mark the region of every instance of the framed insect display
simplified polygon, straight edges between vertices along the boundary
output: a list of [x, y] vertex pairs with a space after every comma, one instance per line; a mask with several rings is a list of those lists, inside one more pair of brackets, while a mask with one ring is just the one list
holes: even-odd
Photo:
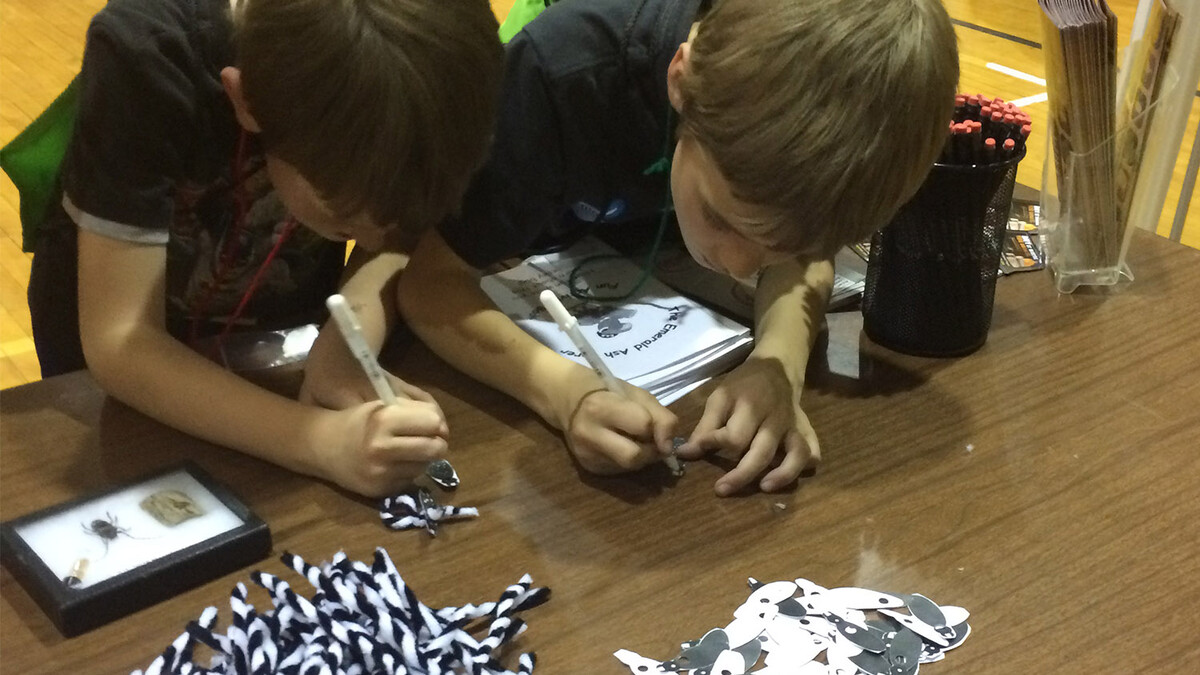
[[190, 463], [105, 492], [59, 505], [0, 524], [0, 559], [66, 638], [80, 634], [207, 581], [263, 559], [271, 550], [271, 536], [266, 524], [197, 465]]

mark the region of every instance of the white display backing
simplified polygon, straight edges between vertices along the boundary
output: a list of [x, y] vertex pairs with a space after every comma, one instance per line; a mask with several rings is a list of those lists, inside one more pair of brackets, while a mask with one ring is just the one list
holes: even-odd
[[[16, 528], [16, 532], [33, 550], [47, 567], [60, 579], [70, 575], [77, 560], [87, 559], [87, 569], [76, 588], [84, 588], [135, 569], [143, 565], [239, 527], [245, 522], [184, 469], [155, 478]], [[190, 497], [205, 513], [174, 526], [165, 526], [138, 505], [144, 498], [161, 490], [179, 490]], [[96, 519], [112, 523], [124, 531], [108, 541], [89, 530]]]

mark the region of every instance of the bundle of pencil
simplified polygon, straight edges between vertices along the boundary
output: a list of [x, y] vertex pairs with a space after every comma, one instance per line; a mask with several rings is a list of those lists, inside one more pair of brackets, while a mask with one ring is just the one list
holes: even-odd
[[1030, 117], [1013, 103], [979, 94], [959, 94], [956, 98], [955, 114], [949, 125], [949, 136], [938, 163], [957, 165], [983, 165], [1006, 161], [1022, 155], [1032, 128]]

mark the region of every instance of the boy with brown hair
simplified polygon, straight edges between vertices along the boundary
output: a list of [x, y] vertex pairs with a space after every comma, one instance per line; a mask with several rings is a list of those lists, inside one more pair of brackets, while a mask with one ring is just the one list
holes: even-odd
[[[490, 140], [503, 57], [489, 3], [479, 0], [112, 0], [90, 25], [80, 81], [80, 106], [73, 139], [61, 168], [62, 202], [44, 224], [36, 247], [29, 293], [34, 335], [45, 376], [87, 366], [103, 389], [144, 413], [184, 431], [372, 496], [393, 493], [446, 451], [447, 428], [442, 411], [426, 393], [396, 381], [413, 399], [391, 407], [381, 405], [335, 329], [322, 330], [309, 358], [302, 404], [256, 386], [196, 353], [236, 332], [286, 329], [325, 319], [324, 300], [340, 288], [362, 318], [369, 341], [378, 350], [394, 313], [391, 285], [405, 258], [400, 246], [455, 209], [473, 172], [482, 164]], [[346, 267], [346, 240], [358, 243]]]
[[[565, 434], [568, 447], [585, 470], [606, 473], [637, 469], [670, 453], [676, 418], [646, 392], [628, 385], [624, 397], [606, 391], [596, 374], [540, 345], [493, 307], [479, 288], [479, 269], [536, 245], [621, 221], [642, 220], [652, 227], [666, 193], [672, 199], [683, 241], [699, 264], [739, 279], [758, 276], [754, 352], [710, 394], [702, 418], [679, 453], [690, 458], [721, 449], [741, 458], [714, 486], [719, 495], [730, 494], [756, 481], [763, 491], [783, 490], [820, 457], [816, 436], [800, 405], [805, 368], [833, 279], [832, 254], [884, 225], [919, 186], [942, 146], [958, 76], [955, 34], [938, 0], [717, 0], [709, 6], [699, 0], [591, 0], [553, 4], [508, 44], [505, 84], [492, 156], [470, 187], [461, 213], [425, 236], [398, 287], [399, 306], [408, 323], [436, 352], [472, 376], [517, 398]], [[673, 158], [669, 180], [655, 172], [664, 142]]]

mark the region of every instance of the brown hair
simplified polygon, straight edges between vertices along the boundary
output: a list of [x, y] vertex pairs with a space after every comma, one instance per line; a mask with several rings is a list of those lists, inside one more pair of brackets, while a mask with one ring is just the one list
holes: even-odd
[[743, 235], [780, 250], [824, 257], [880, 228], [916, 192], [941, 148], [952, 113], [958, 76], [956, 39], [949, 18], [939, 0], [718, 0], [700, 21], [691, 43], [689, 65], [682, 80], [681, 134], [691, 134], [709, 153], [739, 200], [765, 209], [766, 221]]
[[244, 94], [267, 151], [296, 167], [339, 217], [365, 213], [378, 225], [404, 224], [406, 229], [426, 227], [456, 210], [472, 174], [484, 161], [490, 144], [503, 64], [497, 23], [487, 0], [243, 0], [235, 10], [235, 41]]

